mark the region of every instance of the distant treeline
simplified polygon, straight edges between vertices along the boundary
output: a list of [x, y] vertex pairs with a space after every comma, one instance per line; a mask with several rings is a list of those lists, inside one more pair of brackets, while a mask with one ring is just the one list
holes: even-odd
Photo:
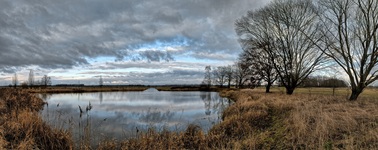
[[305, 87], [346, 87], [348, 86], [346, 82], [343, 80], [335, 78], [332, 78], [324, 76], [311, 76], [307, 78], [303, 81], [303, 82], [302, 86]]

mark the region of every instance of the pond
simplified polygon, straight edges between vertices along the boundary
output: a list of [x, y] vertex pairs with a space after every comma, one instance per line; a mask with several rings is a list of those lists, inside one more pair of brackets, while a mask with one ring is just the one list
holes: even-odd
[[48, 103], [42, 112], [43, 119], [52, 126], [59, 128], [70, 130], [73, 134], [74, 140], [86, 134], [88, 134], [99, 139], [121, 139], [125, 138], [136, 137], [138, 132], [142, 132], [152, 128], [158, 131], [165, 129], [176, 132], [184, 131], [189, 124], [194, 124], [200, 126], [205, 133], [215, 124], [220, 123], [222, 111], [230, 104], [229, 99], [220, 97], [217, 92], [160, 92], [155, 89], [149, 89], [142, 92], [106, 92], [88, 93], [50, 94], [52, 95], [40, 94]]

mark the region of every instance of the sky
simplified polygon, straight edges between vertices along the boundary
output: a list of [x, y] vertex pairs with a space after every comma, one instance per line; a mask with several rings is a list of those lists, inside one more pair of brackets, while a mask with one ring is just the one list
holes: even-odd
[[219, 66], [232, 65], [236, 60], [241, 51], [234, 28], [234, 22], [249, 11], [259, 8], [267, 4], [270, 0], [0, 0], [0, 85], [7, 85], [12, 83], [11, 78], [16, 72], [19, 82], [27, 82], [30, 69], [34, 72], [35, 80], [40, 80], [44, 74], [52, 77], [52, 84], [78, 84], [95, 85], [99, 84], [99, 77], [102, 76], [105, 85], [130, 84], [156, 85], [161, 84], [200, 84], [203, 79], [205, 66], [209, 65], [213, 67]]

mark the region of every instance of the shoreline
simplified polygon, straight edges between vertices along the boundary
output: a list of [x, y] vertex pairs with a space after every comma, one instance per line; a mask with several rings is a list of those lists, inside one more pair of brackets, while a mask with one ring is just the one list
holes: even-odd
[[146, 90], [150, 88], [154, 88], [158, 90], [159, 91], [209, 91], [218, 92], [223, 90], [226, 88], [221, 88], [213, 87], [209, 89], [207, 88], [188, 86], [105, 86], [101, 87], [97, 86], [90, 86], [76, 87], [78, 86], [62, 87], [53, 86], [49, 87], [31, 87], [33, 88], [28, 87], [22, 88], [20, 87], [16, 89], [22, 89], [28, 92], [33, 93], [77, 93], [98, 92], [127, 92], [131, 91], [133, 92], [138, 91], [142, 91]]

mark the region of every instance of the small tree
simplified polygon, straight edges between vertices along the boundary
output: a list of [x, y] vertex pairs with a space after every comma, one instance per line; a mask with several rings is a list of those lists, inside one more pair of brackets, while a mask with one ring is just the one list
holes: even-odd
[[274, 65], [268, 54], [263, 50], [257, 47], [254, 47], [254, 45], [247, 41], [245, 41], [241, 40], [240, 42], [243, 47], [243, 51], [239, 58], [239, 60], [244, 62], [244, 63], [248, 65], [251, 71], [250, 73], [254, 78], [254, 80], [259, 81], [265, 80], [266, 84], [266, 93], [269, 93], [271, 87], [278, 77], [278, 73], [276, 71], [274, 67]]
[[227, 68], [224, 66], [221, 66], [217, 67], [214, 71], [213, 69], [214, 81], [218, 86], [223, 87], [223, 86], [226, 82], [226, 80]]
[[53, 83], [51, 81], [51, 77], [50, 77], [46, 75], [44, 75], [41, 80], [41, 84], [45, 87], [49, 86]]
[[18, 77], [16, 72], [12, 78], [12, 83], [14, 87], [17, 87], [18, 83]]
[[244, 61], [240, 60], [234, 65], [235, 67], [234, 74], [236, 82], [236, 87], [239, 88], [243, 87], [249, 79], [250, 74], [251, 76], [251, 71], [250, 66]]
[[28, 87], [28, 83], [26, 82], [22, 82], [21, 85], [22, 88], [27, 88]]
[[207, 66], [205, 67], [205, 71], [204, 80], [202, 81], [202, 85], [206, 86], [208, 89], [210, 88], [212, 83], [211, 78], [211, 66]]
[[231, 84], [234, 78], [234, 70], [231, 65], [227, 65], [229, 66], [226, 66], [226, 74], [225, 76], [227, 84], [227, 88], [230, 88], [231, 86]]
[[28, 81], [29, 86], [31, 86], [35, 85], [34, 76], [34, 74], [33, 69], [30, 69]]

